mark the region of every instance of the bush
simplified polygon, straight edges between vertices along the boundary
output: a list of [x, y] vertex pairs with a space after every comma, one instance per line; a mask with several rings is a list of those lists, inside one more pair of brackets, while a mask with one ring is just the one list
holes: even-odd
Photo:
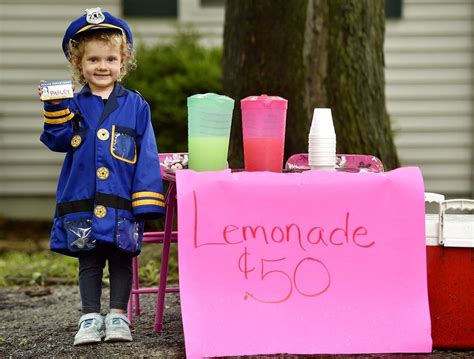
[[140, 92], [150, 105], [152, 114], [152, 120], [160, 152], [187, 152], [187, 97], [199, 93], [213, 92], [222, 93], [222, 71], [221, 67], [222, 49], [208, 49], [199, 45], [197, 35], [190, 33], [179, 33], [171, 44], [148, 47], [142, 46], [137, 48], [137, 54], [138, 68], [129, 75], [125, 82], [125, 86], [130, 89], [134, 89]]

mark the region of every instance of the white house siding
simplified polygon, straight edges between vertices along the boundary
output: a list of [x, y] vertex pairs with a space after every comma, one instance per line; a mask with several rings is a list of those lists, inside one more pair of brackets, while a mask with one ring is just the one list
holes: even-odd
[[[473, 189], [473, 68], [473, 44], [474, 0], [404, 0], [402, 20], [387, 20], [385, 48], [386, 58], [386, 87], [388, 107], [393, 123], [399, 155], [403, 165], [413, 165], [422, 167], [427, 191], [435, 191], [454, 196], [471, 196]], [[117, 0], [96, 1], [22, 0], [0, 0], [0, 216], [50, 218], [54, 211], [54, 193], [63, 155], [51, 152], [40, 143], [38, 138], [42, 127], [41, 105], [36, 97], [36, 85], [40, 79], [65, 79], [70, 77], [59, 45], [66, 26], [86, 8], [98, 6], [115, 14], [121, 14], [121, 2]], [[127, 19], [133, 30], [136, 42], [154, 43], [168, 41], [178, 28], [199, 30], [203, 34], [202, 43], [208, 46], [222, 46], [224, 10], [218, 7], [201, 8], [199, 0], [180, 0], [178, 6], [178, 21], [149, 19]]]
[[64, 155], [49, 151], [38, 139], [43, 125], [41, 104], [36, 93], [36, 88], [39, 80], [70, 79], [67, 63], [61, 49], [61, 42], [64, 32], [70, 21], [79, 15], [88, 7], [102, 6], [115, 13], [120, 13], [120, 4], [119, 0], [99, 1], [88, 0], [78, 1], [39, 0], [0, 0], [0, 216], [18, 218], [52, 218], [54, 211], [54, 196], [61, 163]]
[[404, 0], [403, 5], [403, 16], [401, 20], [387, 20], [386, 25], [385, 53], [386, 69], [386, 90], [388, 110], [391, 116], [399, 156], [404, 166], [419, 166], [423, 172], [426, 190], [443, 193], [452, 196], [472, 196], [473, 186], [473, 53], [474, 0]]

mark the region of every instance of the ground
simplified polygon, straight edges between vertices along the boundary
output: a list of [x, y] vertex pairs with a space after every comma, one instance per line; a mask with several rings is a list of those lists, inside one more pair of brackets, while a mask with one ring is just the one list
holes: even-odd
[[[165, 330], [158, 334], [153, 332], [154, 308], [154, 295], [145, 295], [141, 297], [143, 315], [134, 318], [135, 327], [131, 330], [135, 341], [128, 343], [105, 343], [76, 347], [72, 345], [74, 335], [77, 330], [77, 322], [80, 316], [80, 306], [79, 293], [77, 287], [69, 286], [49, 287], [42, 293], [36, 288], [0, 288], [0, 357], [53, 358], [73, 357], [90, 358], [119, 358], [130, 357], [163, 358], [183, 358], [185, 354], [179, 302], [179, 296], [174, 294], [167, 295], [166, 302], [167, 307], [165, 315]], [[103, 299], [103, 307], [107, 309], [108, 290]], [[35, 294], [44, 294], [39, 296]]]
[[[179, 298], [178, 294], [169, 294], [166, 298], [166, 308], [164, 322], [164, 328], [161, 333], [153, 333], [154, 309], [154, 295], [142, 295], [142, 316], [133, 318], [135, 326], [132, 330], [134, 341], [130, 343], [105, 343], [76, 347], [71, 344], [77, 328], [77, 321], [80, 316], [80, 305], [78, 288], [74, 286], [53, 286], [55, 287], [0, 288], [0, 358], [8, 357], [15, 358], [135, 358], [185, 358]], [[406, 358], [425, 359], [458, 358], [474, 358], [474, 351], [462, 352], [437, 351], [431, 354], [395, 355], [388, 354], [367, 356], [358, 355], [344, 356], [305, 356], [305, 358], [386, 358], [402, 359]], [[104, 290], [103, 307], [107, 308], [108, 291]], [[285, 356], [285, 358], [295, 358], [295, 356]], [[266, 358], [261, 356], [253, 358]]]
[[[163, 358], [184, 358], [185, 354], [179, 297], [177, 294], [167, 294], [166, 299], [166, 308], [162, 333], [153, 333], [155, 295], [142, 295], [142, 316], [134, 318], [134, 326], [131, 331], [135, 340], [131, 343], [103, 343], [78, 347], [72, 346], [74, 334], [77, 330], [77, 322], [80, 316], [80, 299], [77, 286], [53, 286], [49, 287], [16, 287], [0, 288], [0, 358]], [[0, 253], [5, 250], [20, 250], [28, 252], [43, 250], [47, 244], [50, 222], [38, 223], [33, 222], [9, 221], [0, 218]], [[304, 358], [372, 358], [393, 358], [402, 359], [406, 358], [425, 359], [458, 358], [474, 358], [474, 351], [436, 351], [431, 354], [407, 355], [391, 355], [309, 356]], [[108, 289], [104, 289], [103, 308], [107, 308]], [[284, 358], [295, 358], [295, 356], [287, 356]], [[252, 358], [270, 358], [260, 356]]]

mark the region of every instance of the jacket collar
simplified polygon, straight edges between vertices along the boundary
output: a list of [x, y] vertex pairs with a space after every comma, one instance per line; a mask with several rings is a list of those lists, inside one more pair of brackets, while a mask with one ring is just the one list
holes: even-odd
[[[103, 122], [113, 111], [119, 107], [118, 103], [117, 98], [126, 94], [126, 90], [123, 86], [116, 82], [114, 88], [109, 97], [104, 110], [101, 115], [98, 124], [99, 127]], [[80, 91], [80, 95], [92, 95], [90, 88], [87, 83]]]
[[[122, 85], [117, 82], [115, 82], [114, 87], [109, 97], [109, 100], [115, 93], [115, 96], [121, 96], [125, 95], [126, 91], [126, 90]], [[86, 83], [83, 87], [79, 93], [80, 94], [82, 95], [85, 94], [91, 95], [92, 93], [88, 83]]]

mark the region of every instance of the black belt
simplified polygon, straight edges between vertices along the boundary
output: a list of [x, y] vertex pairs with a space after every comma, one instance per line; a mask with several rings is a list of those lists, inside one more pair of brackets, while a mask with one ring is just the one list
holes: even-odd
[[56, 212], [57, 216], [63, 216], [67, 214], [81, 212], [92, 212], [95, 205], [102, 205], [107, 207], [132, 211], [131, 201], [127, 199], [114, 195], [101, 193], [97, 192], [95, 198], [83, 200], [72, 201], [68, 202], [58, 203], [56, 207]]

